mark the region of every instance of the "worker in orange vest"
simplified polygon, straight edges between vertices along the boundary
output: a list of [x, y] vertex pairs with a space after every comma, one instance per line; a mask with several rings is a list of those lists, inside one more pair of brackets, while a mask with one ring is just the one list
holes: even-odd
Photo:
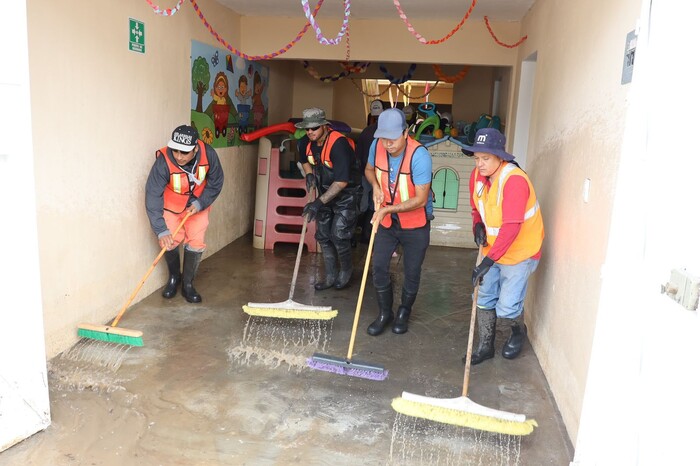
[[303, 111], [303, 119], [294, 126], [305, 130], [306, 135], [299, 140], [298, 146], [302, 167], [305, 173], [307, 191], [317, 188], [317, 198], [306, 204], [301, 214], [309, 221], [316, 221], [316, 238], [323, 253], [326, 276], [313, 285], [316, 290], [324, 290], [332, 287], [339, 290], [349, 286], [353, 270], [351, 245], [359, 213], [359, 202], [361, 194], [360, 175], [355, 161], [354, 142], [339, 132], [331, 129], [324, 111], [319, 108], [308, 108]]
[[496, 128], [483, 128], [476, 132], [474, 144], [463, 149], [463, 153], [475, 156], [476, 166], [470, 177], [469, 186], [471, 197], [474, 241], [482, 247], [483, 259], [472, 271], [472, 281], [473, 287], [480, 283], [477, 304], [479, 343], [472, 355], [472, 365], [494, 357], [495, 330], [497, 317], [502, 319], [511, 327], [511, 334], [502, 349], [502, 357], [511, 360], [520, 354], [526, 335], [526, 328], [520, 323], [529, 277], [535, 270], [539, 262], [544, 234], [543, 220], [533, 185], [528, 176], [519, 166], [512, 155], [505, 151], [506, 137]]
[[[161, 248], [167, 248], [165, 257], [169, 272], [169, 278], [162, 293], [163, 297], [170, 299], [177, 293], [178, 285], [182, 282], [182, 294], [189, 303], [201, 303], [202, 298], [195, 288], [193, 282], [204, 251], [206, 247], [204, 240], [209, 221], [210, 206], [219, 195], [223, 187], [224, 175], [217, 153], [212, 147], [200, 140], [197, 130], [190, 126], [182, 125], [173, 130], [171, 138], [167, 145], [156, 152], [156, 159], [152, 167], [146, 183], [146, 208], [151, 227], [157, 238]], [[179, 243], [185, 243], [182, 274], [180, 270]], [[174, 231], [188, 213], [192, 214], [177, 234], [173, 236]]]

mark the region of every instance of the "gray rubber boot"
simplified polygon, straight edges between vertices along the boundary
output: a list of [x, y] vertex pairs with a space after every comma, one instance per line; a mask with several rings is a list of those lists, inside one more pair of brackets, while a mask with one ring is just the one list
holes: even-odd
[[525, 325], [521, 326], [517, 319], [503, 319], [507, 323], [511, 325], [511, 334], [504, 346], [502, 350], [502, 356], [507, 359], [514, 359], [520, 354], [526, 335], [526, 330]]
[[382, 333], [387, 326], [393, 321], [393, 289], [390, 284], [389, 287], [384, 289], [377, 289], [377, 299], [379, 307], [379, 314], [373, 323], [368, 326], [367, 333], [372, 336], [376, 336]]
[[[477, 326], [479, 337], [479, 342], [476, 350], [472, 352], [471, 364], [476, 365], [486, 360], [494, 357], [495, 352], [494, 348], [496, 320], [496, 313], [495, 309], [481, 309], [477, 308]], [[466, 354], [462, 361], [466, 363]]]
[[321, 244], [321, 247], [323, 255], [325, 270], [325, 278], [315, 283], [314, 288], [319, 291], [333, 287], [337, 278], [336, 257], [335, 247], [331, 244]]
[[180, 256], [179, 247], [177, 247], [172, 250], [166, 251], [164, 255], [169, 271], [169, 278], [162, 292], [162, 296], [167, 299], [174, 297], [181, 282], [180, 261]]
[[203, 252], [197, 252], [191, 251], [185, 248], [184, 253], [184, 259], [182, 279], [182, 294], [189, 303], [200, 303], [202, 299], [201, 295], [195, 290], [193, 282], [200, 263]]
[[413, 305], [416, 299], [416, 294], [409, 293], [404, 289], [402, 289], [401, 303], [398, 308], [397, 313], [397, 317], [392, 328], [392, 332], [396, 334], [402, 334], [407, 332], [408, 326], [408, 322]]

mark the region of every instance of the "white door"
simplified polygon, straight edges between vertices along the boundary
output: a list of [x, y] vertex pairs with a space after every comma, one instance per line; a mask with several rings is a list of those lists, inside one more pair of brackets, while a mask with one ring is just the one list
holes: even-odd
[[0, 342], [0, 452], [48, 426], [50, 419], [40, 282], [36, 216], [30, 101], [27, 32], [26, 1], [4, 2], [0, 23], [0, 92], [0, 167], [3, 198], [0, 226]]

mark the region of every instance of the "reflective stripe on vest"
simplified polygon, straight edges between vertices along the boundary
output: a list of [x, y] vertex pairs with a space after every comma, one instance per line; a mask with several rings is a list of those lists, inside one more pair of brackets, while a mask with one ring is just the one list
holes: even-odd
[[[411, 162], [416, 149], [422, 145], [409, 136], [405, 151], [397, 177], [393, 199], [389, 188], [390, 184], [389, 171], [390, 169], [388, 155], [384, 147], [378, 140], [376, 144], [375, 161], [375, 174], [378, 182], [382, 188], [384, 195], [385, 205], [392, 205], [397, 203], [404, 202], [416, 196], [416, 191], [411, 172]], [[419, 208], [412, 211], [397, 213], [401, 228], [406, 229], [411, 229], [423, 227], [427, 224], [427, 217], [425, 208]], [[389, 228], [392, 222], [391, 215], [385, 215], [381, 222], [382, 226]], [[395, 198], [398, 193], [398, 202]]]
[[168, 167], [170, 180], [164, 191], [164, 209], [176, 213], [180, 213], [184, 211], [191, 194], [196, 197], [200, 197], [206, 186], [206, 177], [209, 167], [206, 151], [206, 147], [203, 141], [198, 140], [199, 152], [199, 161], [197, 166], [196, 175], [199, 184], [195, 183], [194, 190], [190, 192], [189, 174], [172, 161], [167, 155], [167, 146], [156, 152], [156, 157], [160, 156], [164, 156]]
[[489, 189], [484, 182], [478, 180], [478, 170], [474, 169], [474, 188], [473, 199], [486, 228], [488, 245], [482, 249], [485, 256], [494, 243], [502, 225], [502, 210], [501, 206], [504, 187], [508, 179], [512, 175], [522, 176], [527, 182], [530, 194], [526, 205], [527, 209], [524, 216], [520, 231], [508, 250], [497, 262], [506, 265], [516, 264], [535, 255], [540, 250], [544, 233], [543, 223], [539, 206], [534, 189], [526, 173], [513, 164], [507, 163], [502, 167], [496, 182]]
[[[355, 144], [353, 140], [349, 138], [347, 138], [339, 132], [331, 130], [328, 134], [322, 148], [320, 160], [321, 163], [332, 170], [333, 166], [330, 156], [332, 148], [336, 141], [340, 138], [346, 138], [354, 152]], [[312, 152], [311, 147], [312, 141], [309, 141], [306, 150], [307, 161], [312, 165], [316, 165], [315, 158]]]

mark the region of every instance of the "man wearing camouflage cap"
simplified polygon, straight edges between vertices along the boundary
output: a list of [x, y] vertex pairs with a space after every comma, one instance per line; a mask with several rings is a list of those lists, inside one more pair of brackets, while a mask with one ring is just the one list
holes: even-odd
[[[294, 126], [306, 130], [306, 135], [299, 140], [298, 147], [302, 166], [306, 176], [306, 185], [308, 193], [315, 187], [317, 191], [317, 198], [305, 206], [302, 213], [308, 221], [316, 221], [316, 238], [323, 252], [326, 277], [313, 285], [317, 291], [331, 288], [342, 289], [349, 285], [352, 274], [351, 242], [359, 213], [359, 202], [360, 188], [357, 181], [360, 177], [354, 162], [354, 142], [340, 133], [330, 128], [330, 122], [326, 120], [325, 112], [319, 108], [308, 108], [303, 111], [303, 120]], [[340, 266], [339, 272], [337, 266], [338, 262]]]

